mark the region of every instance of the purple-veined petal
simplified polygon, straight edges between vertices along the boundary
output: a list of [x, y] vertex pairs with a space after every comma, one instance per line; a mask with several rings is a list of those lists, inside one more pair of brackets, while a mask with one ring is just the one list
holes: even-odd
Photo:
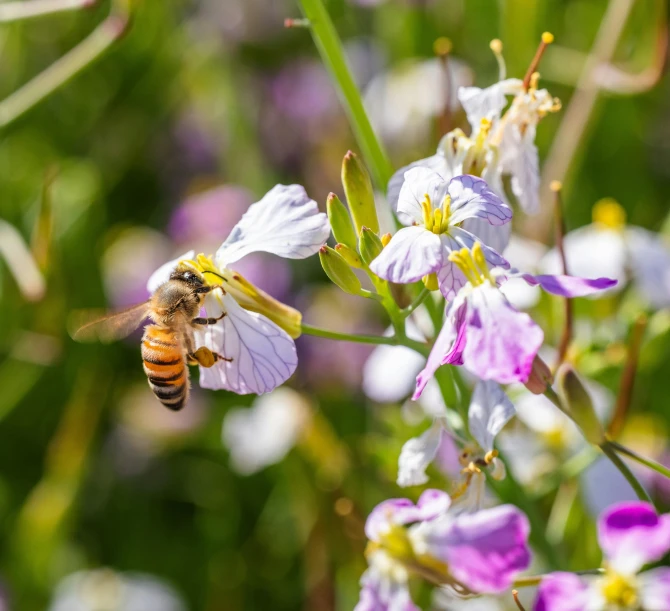
[[252, 204], [233, 229], [228, 237], [216, 253], [216, 263], [221, 267], [226, 267], [230, 264], [253, 252], [264, 251], [289, 259], [301, 259], [315, 254], [325, 243], [330, 233], [330, 228], [327, 216], [319, 211], [316, 202], [310, 199], [301, 185], [276, 185], [259, 202]]
[[443, 426], [439, 420], [435, 420], [431, 426], [422, 435], [408, 440], [402, 447], [398, 461], [398, 471], [397, 482], [398, 486], [403, 487], [422, 485], [428, 482], [428, 477], [425, 472], [427, 468], [436, 456], [442, 436]]
[[165, 283], [169, 280], [172, 273], [177, 267], [178, 263], [182, 260], [191, 259], [195, 256], [195, 251], [192, 250], [185, 253], [181, 256], [164, 264], [155, 271], [150, 277], [147, 282], [147, 289], [152, 295], [158, 288], [158, 287]]
[[425, 366], [416, 379], [416, 388], [412, 400], [417, 400], [436, 371], [440, 366], [448, 363], [453, 364], [462, 364], [461, 356], [465, 343], [465, 324], [467, 312], [466, 300], [457, 298], [450, 305], [446, 319], [441, 330], [436, 339]]
[[497, 267], [508, 269], [510, 266], [507, 260], [495, 250], [472, 234], [462, 228], [456, 227], [450, 227], [449, 231], [449, 235], [458, 246], [460, 248], [466, 247], [470, 250], [477, 241], [481, 247], [486, 260], [490, 268]]
[[427, 194], [429, 198], [433, 209], [441, 207], [449, 186], [448, 182], [438, 173], [428, 167], [418, 166], [412, 168], [405, 173], [405, 180], [399, 193], [397, 212], [399, 219], [404, 222], [412, 222], [423, 223], [423, 212], [421, 204]]
[[499, 593], [510, 587], [518, 574], [528, 568], [531, 558], [528, 540], [530, 529], [527, 517], [517, 508], [511, 505], [504, 505], [471, 513], [463, 513], [456, 516], [447, 516], [425, 526], [423, 534], [431, 553], [448, 564], [450, 573], [458, 580], [474, 592], [483, 593]]
[[511, 95], [520, 91], [523, 82], [518, 79], [508, 79], [496, 83], [488, 88], [483, 89], [476, 87], [459, 87], [458, 97], [466, 113], [468, 120], [474, 132], [479, 130], [482, 119], [494, 120], [499, 118], [507, 103], [506, 95]]
[[497, 288], [487, 283], [475, 288], [469, 296], [465, 347], [463, 351], [463, 363], [466, 368], [483, 380], [494, 380], [503, 384], [527, 381], [531, 371], [533, 361], [543, 341], [543, 331], [527, 314], [519, 312], [512, 307]]
[[423, 276], [435, 272], [441, 267], [443, 259], [443, 250], [441, 241], [439, 236], [418, 225], [399, 230], [377, 258], [373, 260], [370, 266], [371, 271], [381, 278], [397, 283], [406, 284], [420, 280]]
[[398, 211], [398, 204], [399, 196], [405, 180], [405, 173], [414, 168], [419, 167], [424, 167], [434, 171], [442, 176], [448, 181], [452, 176], [448, 174], [448, 168], [446, 160], [443, 154], [440, 152], [435, 155], [412, 163], [402, 168], [395, 172], [388, 183], [387, 192], [387, 200], [398, 217], [403, 224], [410, 225], [415, 220], [421, 220], [422, 216], [418, 219], [408, 216], [403, 213]]
[[[296, 348], [292, 339], [284, 330], [261, 314], [245, 310], [227, 293], [222, 299], [223, 307], [227, 313], [225, 317], [215, 325], [208, 325], [204, 330], [195, 332], [197, 347], [204, 346], [225, 357], [232, 358], [232, 362], [221, 361], [210, 368], [200, 367], [200, 386], [204, 388], [229, 390], [238, 394], [260, 394], [269, 392], [287, 380], [293, 373], [297, 366]], [[208, 295], [205, 304], [209, 316], [217, 316], [221, 311], [221, 298], [217, 295]]]
[[534, 275], [526, 273], [517, 273], [510, 273], [511, 277], [517, 276], [523, 278], [529, 285], [534, 286], [538, 285], [547, 292], [557, 295], [570, 298], [591, 295], [600, 291], [608, 289], [616, 285], [618, 280], [604, 278], [590, 279], [564, 275]]
[[445, 262], [439, 270], [437, 274], [438, 284], [440, 291], [447, 301], [453, 301], [461, 288], [467, 284], [467, 279], [459, 267], [451, 261], [445, 259]]
[[499, 384], [490, 381], [479, 381], [475, 387], [470, 404], [468, 413], [469, 427], [471, 433], [482, 449], [488, 452], [492, 450], [494, 439], [516, 412], [515, 408]]
[[661, 567], [643, 573], [637, 577], [639, 590], [642, 607], [645, 611], [665, 611], [670, 609], [670, 568], [665, 567]]
[[422, 493], [416, 505], [408, 499], [389, 499], [377, 505], [368, 516], [365, 527], [365, 532], [368, 539], [372, 541], [379, 541], [380, 537], [390, 530], [392, 525], [404, 525], [416, 522], [432, 520], [446, 512], [452, 501], [447, 493], [436, 489], [428, 489]]
[[609, 562], [615, 570], [625, 573], [636, 572], [645, 564], [659, 559], [670, 550], [670, 515], [659, 516], [651, 504], [642, 502], [631, 502], [616, 504], [600, 516], [598, 523], [598, 536], [601, 547]]
[[394, 571], [393, 560], [387, 557], [385, 551], [379, 550], [372, 555], [370, 559], [371, 566], [362, 576], [360, 582], [361, 588], [359, 600], [353, 611], [421, 611], [412, 601], [408, 587], [406, 572], [401, 568]]
[[556, 572], [543, 578], [538, 588], [537, 598], [534, 607], [534, 611], [587, 611], [589, 595], [589, 586], [578, 576], [572, 573], [562, 572]]
[[449, 219], [450, 225], [455, 225], [470, 218], [480, 218], [485, 219], [493, 225], [502, 225], [508, 223], [512, 217], [512, 211], [502, 200], [499, 196], [494, 193], [483, 179], [468, 175], [463, 175], [452, 178], [448, 185], [448, 192], [451, 197], [451, 213]]
[[512, 222], [501, 225], [492, 225], [486, 219], [476, 218], [471, 218], [464, 221], [461, 228], [474, 236], [481, 243], [486, 245], [498, 253], [502, 255], [510, 242], [512, 231]]

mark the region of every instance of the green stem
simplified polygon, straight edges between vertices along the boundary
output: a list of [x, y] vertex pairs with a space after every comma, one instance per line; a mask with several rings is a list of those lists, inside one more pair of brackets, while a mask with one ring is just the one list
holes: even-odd
[[426, 357], [431, 349], [425, 344], [405, 337], [391, 336], [380, 336], [364, 335], [344, 333], [323, 329], [302, 323], [301, 328], [303, 334], [341, 341], [348, 341], [358, 343], [381, 345], [404, 346], [413, 349]]
[[605, 454], [623, 475], [635, 491], [640, 500], [653, 504], [652, 500], [644, 488], [636, 478], [622, 459], [618, 456], [611, 441], [605, 441], [599, 446]]
[[7, 2], [0, 4], [0, 23], [5, 23], [50, 15], [54, 13], [80, 9], [90, 7], [96, 4], [98, 0], [31, 0], [27, 1], [17, 1]]
[[651, 459], [642, 456], [615, 441], [610, 440], [608, 443], [613, 449], [642, 465], [647, 467], [668, 478], [670, 478], [670, 469]]
[[410, 305], [402, 310], [401, 311], [402, 316], [406, 318], [412, 314], [426, 299], [430, 295], [430, 291], [424, 287], [418, 295]]
[[309, 21], [312, 36], [323, 61], [337, 85], [343, 104], [358, 143], [379, 189], [385, 190], [393, 171], [389, 160], [381, 144], [375, 135], [367, 115], [359, 92], [345, 58], [341, 42], [322, 0], [298, 0], [304, 15]]
[[121, 15], [110, 15], [85, 39], [46, 69], [0, 103], [0, 127], [4, 127], [11, 123], [59, 88], [96, 60], [117, 40], [121, 37], [127, 26], [128, 21], [126, 17]]

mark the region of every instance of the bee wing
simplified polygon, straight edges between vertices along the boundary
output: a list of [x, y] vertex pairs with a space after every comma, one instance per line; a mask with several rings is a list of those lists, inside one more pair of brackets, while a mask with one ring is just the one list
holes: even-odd
[[103, 315], [97, 310], [84, 310], [76, 311], [71, 314], [69, 327], [72, 338], [77, 341], [82, 342], [99, 341], [105, 343], [109, 343], [127, 336], [139, 327], [142, 322], [149, 316], [149, 303], [148, 301], [119, 312], [114, 312]]

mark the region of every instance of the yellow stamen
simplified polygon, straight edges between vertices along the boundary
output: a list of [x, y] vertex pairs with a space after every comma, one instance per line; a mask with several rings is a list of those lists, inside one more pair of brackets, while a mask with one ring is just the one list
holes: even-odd
[[488, 466], [489, 465], [498, 457], [498, 451], [494, 449], [490, 451], [485, 455], [484, 460]]
[[451, 51], [453, 46], [451, 40], [446, 37], [438, 37], [433, 44], [433, 50], [435, 54], [440, 57], [447, 56]]
[[443, 214], [442, 209], [436, 209], [434, 212], [434, 223], [432, 229], [433, 233], [440, 234], [442, 230]]
[[443, 218], [443, 226], [442, 230], [443, 232], [448, 229], [449, 219], [451, 215], [451, 195], [446, 195], [444, 199], [442, 204]]
[[498, 64], [499, 72], [499, 81], [502, 81], [506, 79], [506, 66], [504, 58], [502, 54], [503, 49], [503, 45], [502, 41], [498, 39], [495, 39], [490, 42], [490, 48], [494, 54]]
[[476, 241], [472, 248], [472, 256], [474, 263], [480, 274], [483, 278], [493, 282], [489, 272], [488, 265], [480, 243]]
[[548, 32], [544, 32], [542, 35], [542, 42], [546, 45], [552, 44], [554, 41], [554, 36], [552, 33]]
[[434, 273], [422, 277], [422, 281], [427, 289], [431, 291], [435, 291], [439, 289], [439, 284], [437, 279], [437, 275]]
[[489, 272], [488, 266], [481, 246], [477, 241], [473, 246], [472, 251], [465, 248], [450, 253], [448, 259], [457, 265], [470, 283], [474, 286], [478, 286], [483, 284], [487, 281], [493, 284], [495, 284]]
[[608, 571], [601, 583], [601, 592], [607, 603], [622, 609], [630, 609], [637, 608], [638, 600], [637, 586], [633, 578], [627, 577], [614, 572]]
[[531, 76], [529, 86], [529, 90], [532, 91], [536, 91], [539, 87], [539, 85], [540, 73], [536, 71]]
[[429, 195], [425, 194], [424, 198], [421, 203], [422, 210], [425, 228], [429, 231], [433, 230], [432, 229], [433, 223], [433, 218], [432, 207]]
[[618, 202], [611, 198], [605, 198], [600, 200], [594, 205], [592, 213], [593, 222], [608, 228], [617, 229], [622, 229], [626, 223], [626, 215], [625, 211]]
[[546, 31], [542, 36], [540, 44], [524, 78], [523, 83], [524, 90], [528, 90], [532, 75], [536, 72], [541, 59], [547, 47], [553, 42], [554, 38], [552, 34]]
[[386, 247], [391, 240], [392, 236], [390, 233], [386, 233], [381, 236], [381, 240], [383, 247]]

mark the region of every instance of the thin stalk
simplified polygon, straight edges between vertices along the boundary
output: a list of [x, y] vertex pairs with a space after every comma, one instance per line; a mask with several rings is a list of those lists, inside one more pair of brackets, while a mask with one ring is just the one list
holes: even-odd
[[643, 457], [632, 450], [615, 441], [610, 440], [608, 443], [613, 449], [631, 459], [634, 460], [640, 464], [647, 467], [668, 478], [670, 478], [670, 469], [651, 459]]
[[626, 479], [634, 490], [640, 500], [653, 504], [652, 500], [647, 492], [622, 459], [617, 454], [611, 442], [605, 441], [600, 446], [600, 448]]
[[50, 15], [54, 13], [76, 10], [94, 6], [98, 0], [30, 0], [28, 1], [17, 1], [7, 2], [0, 4], [0, 23], [5, 23]]
[[354, 334], [344, 333], [323, 329], [302, 323], [301, 328], [303, 334], [315, 336], [334, 340], [377, 345], [406, 346], [416, 351], [425, 356], [429, 354], [429, 346], [420, 342], [405, 337], [391, 336], [378, 336]]
[[411, 315], [426, 299], [430, 295], [430, 291], [424, 287], [410, 305], [400, 311], [402, 315], [405, 318]]
[[[555, 243], [561, 261], [562, 271], [563, 275], [569, 275], [567, 260], [564, 243], [564, 238], [566, 231], [563, 209], [563, 203], [561, 193], [562, 186], [560, 182], [555, 181], [551, 184], [551, 188], [555, 193]], [[564, 297], [564, 313], [565, 319], [563, 332], [559, 343], [557, 359], [554, 368], [554, 373], [564, 361], [572, 338], [573, 324], [573, 311], [572, 298]]]
[[119, 15], [110, 15], [86, 38], [62, 57], [0, 103], [0, 128], [10, 124], [66, 83], [84, 69], [89, 66], [105, 52], [113, 43], [119, 39], [127, 27], [128, 21], [126, 17]]
[[359, 92], [345, 58], [341, 41], [322, 0], [297, 0], [304, 15], [309, 21], [313, 39], [324, 63], [330, 72], [337, 86], [344, 107], [358, 143], [379, 189], [385, 190], [393, 170], [390, 162], [370, 123]]
[[[523, 577], [515, 580], [512, 584], [514, 588], [532, 587], [540, 584], [540, 582], [549, 575], [538, 575], [536, 576]], [[599, 568], [597, 569], [593, 569], [573, 572], [573, 574], [581, 576], [596, 576], [604, 574], [604, 569]]]
[[526, 611], [524, 607], [518, 597], [518, 594], [517, 590], [512, 590], [512, 593], [513, 599], [519, 611]]

